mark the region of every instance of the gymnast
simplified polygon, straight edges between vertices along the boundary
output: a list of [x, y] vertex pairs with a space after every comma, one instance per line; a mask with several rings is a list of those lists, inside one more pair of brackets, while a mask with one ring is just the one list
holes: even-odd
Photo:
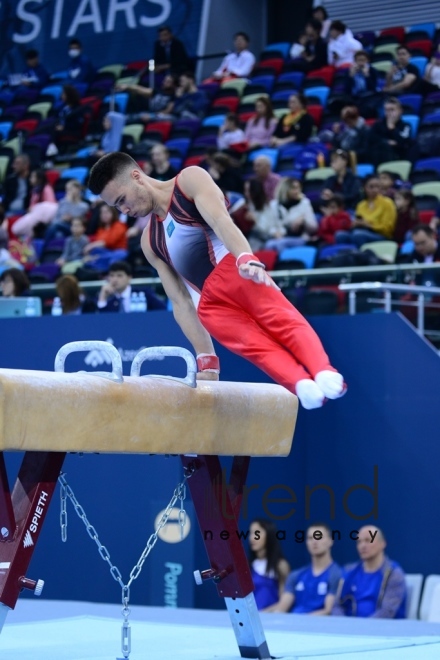
[[145, 256], [158, 273], [167, 295], [172, 300], [174, 317], [197, 353], [198, 379], [218, 380], [219, 361], [215, 353], [211, 336], [228, 349], [252, 362], [278, 383], [297, 395], [304, 409], [320, 408], [327, 399], [337, 399], [345, 393], [346, 387], [343, 378], [331, 364], [318, 336], [305, 319], [289, 302], [252, 252], [248, 242], [229, 216], [224, 195], [205, 170], [194, 166], [183, 169], [175, 179], [163, 182], [149, 178], [129, 155], [117, 151], [104, 156], [92, 167], [89, 180], [89, 190], [123, 213], [136, 218], [152, 215], [143, 233], [141, 244]]

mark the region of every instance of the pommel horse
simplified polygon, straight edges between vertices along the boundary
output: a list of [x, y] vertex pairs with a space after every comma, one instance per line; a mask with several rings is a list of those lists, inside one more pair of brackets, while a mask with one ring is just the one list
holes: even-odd
[[[115, 347], [106, 342], [82, 341], [64, 345], [56, 355], [54, 372], [0, 369], [0, 633], [9, 609], [14, 609], [22, 588], [32, 589], [37, 596], [41, 592], [42, 582], [27, 578], [26, 574], [67, 452], [175, 454], [180, 456], [184, 469], [192, 473], [187, 482], [200, 528], [213, 530], [212, 540], [204, 540], [210, 564], [209, 569], [195, 573], [196, 583], [213, 578], [220, 596], [224, 597], [242, 658], [269, 659], [270, 655], [254, 598], [252, 578], [244, 549], [236, 534], [241, 503], [251, 455], [256, 457], [287, 456], [291, 447], [298, 409], [297, 398], [281, 386], [255, 383], [196, 381], [197, 362], [189, 351], [175, 347], [144, 348], [133, 360], [130, 377], [122, 377], [122, 360]], [[104, 351], [112, 358], [112, 372], [66, 373], [63, 365], [69, 353], [94, 349]], [[147, 360], [162, 359], [167, 356], [180, 356], [187, 362], [187, 377], [140, 376], [141, 364]], [[9, 488], [3, 451], [25, 451], [12, 494]], [[219, 456], [234, 456], [229, 485], [224, 482]], [[222, 529], [229, 532], [229, 540], [219, 540]], [[212, 504], [207, 512], [206, 500]]]

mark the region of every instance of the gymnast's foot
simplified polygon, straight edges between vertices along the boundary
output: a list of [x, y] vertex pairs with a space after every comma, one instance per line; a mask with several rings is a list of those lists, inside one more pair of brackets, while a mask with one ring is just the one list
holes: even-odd
[[321, 407], [325, 401], [325, 394], [316, 383], [316, 382], [310, 379], [302, 379], [296, 383], [295, 390], [298, 398], [303, 408], [309, 410]]
[[341, 374], [340, 373], [328, 370], [323, 370], [316, 375], [314, 380], [319, 389], [323, 392], [324, 396], [328, 399], [336, 399], [341, 397], [346, 393], [347, 387]]

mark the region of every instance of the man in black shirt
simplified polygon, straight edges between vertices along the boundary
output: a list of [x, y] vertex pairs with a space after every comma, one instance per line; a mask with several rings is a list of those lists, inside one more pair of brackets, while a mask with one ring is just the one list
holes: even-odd
[[371, 127], [370, 132], [369, 162], [371, 162], [375, 165], [392, 160], [413, 160], [416, 156], [414, 142], [411, 136], [411, 128], [409, 124], [402, 119], [402, 106], [400, 102], [397, 98], [391, 97], [386, 100], [384, 105], [385, 117], [379, 120]]
[[402, 45], [396, 49], [396, 61], [388, 72], [386, 78], [386, 83], [383, 92], [390, 94], [417, 93], [420, 83], [420, 74], [418, 68], [410, 62], [411, 53], [406, 46]]
[[306, 40], [304, 50], [300, 56], [301, 59], [296, 60], [288, 67], [292, 70], [299, 70], [307, 72], [319, 69], [327, 65], [327, 44], [324, 39], [320, 36], [322, 28], [322, 22], [316, 19], [312, 19], [306, 24], [305, 31]]
[[163, 26], [158, 29], [158, 39], [155, 43], [154, 49], [155, 73], [169, 73], [178, 75], [184, 72], [190, 68], [189, 59], [184, 44], [174, 36], [169, 26]]

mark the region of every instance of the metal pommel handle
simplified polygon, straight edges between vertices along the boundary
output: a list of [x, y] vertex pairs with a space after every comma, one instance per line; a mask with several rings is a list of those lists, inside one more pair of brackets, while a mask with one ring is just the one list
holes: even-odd
[[56, 355], [54, 367], [55, 372], [64, 372], [65, 362], [68, 355], [75, 352], [81, 352], [98, 351], [105, 354], [111, 361], [112, 365], [112, 372], [83, 372], [92, 375], [98, 375], [122, 383], [123, 379], [122, 373], [123, 369], [121, 356], [115, 347], [108, 342], [96, 340], [87, 340], [83, 341], [77, 341], [68, 343], [61, 347]]
[[184, 359], [187, 365], [187, 376], [183, 378], [168, 376], [150, 375], [156, 377], [163, 377], [173, 379], [195, 388], [197, 383], [196, 382], [197, 364], [195, 358], [190, 351], [181, 347], [166, 346], [162, 347], [150, 347], [143, 349], [137, 353], [132, 363], [130, 375], [136, 377], [140, 376], [141, 367], [144, 361], [151, 360], [161, 360], [167, 357], [180, 357]]

